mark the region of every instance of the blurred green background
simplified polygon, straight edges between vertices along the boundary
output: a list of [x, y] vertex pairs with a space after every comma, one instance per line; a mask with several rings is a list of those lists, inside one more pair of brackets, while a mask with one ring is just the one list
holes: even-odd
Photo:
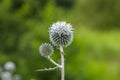
[[[39, 47], [42, 43], [46, 42], [50, 42], [49, 39], [48, 29], [54, 22], [59, 21], [65, 21], [72, 24], [75, 30], [74, 33], [74, 39], [72, 44], [68, 47], [64, 49], [66, 54], [65, 57], [65, 61], [66, 63], [65, 68], [66, 80], [120, 80], [120, 0], [0, 0], [0, 66], [3, 66], [7, 61], [11, 61], [15, 62], [16, 66], [16, 70], [15, 73], [19, 73], [22, 77], [22, 80], [60, 80], [60, 74], [59, 70], [52, 71], [48, 72], [37, 72], [34, 70], [49, 67], [54, 67], [54, 65], [50, 63], [47, 59], [39, 55]], [[53, 56], [54, 59], [59, 62], [59, 56], [58, 54], [59, 52], [57, 48], [56, 51]]]

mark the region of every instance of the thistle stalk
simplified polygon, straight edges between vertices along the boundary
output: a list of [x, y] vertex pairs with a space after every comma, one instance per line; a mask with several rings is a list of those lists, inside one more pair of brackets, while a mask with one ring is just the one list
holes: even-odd
[[63, 67], [61, 65], [57, 63], [49, 56], [48, 58], [52, 64], [53, 63], [56, 67], [60, 68]]
[[60, 50], [61, 60], [61, 80], [64, 80], [65, 79], [65, 75], [64, 62], [64, 53], [63, 48], [64, 47], [60, 46]]

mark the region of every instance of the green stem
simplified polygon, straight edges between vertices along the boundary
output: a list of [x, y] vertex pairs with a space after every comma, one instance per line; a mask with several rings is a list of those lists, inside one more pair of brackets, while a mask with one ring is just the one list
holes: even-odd
[[61, 60], [61, 80], [65, 80], [65, 75], [64, 62], [64, 53], [63, 48], [64, 47], [60, 46], [60, 50]]

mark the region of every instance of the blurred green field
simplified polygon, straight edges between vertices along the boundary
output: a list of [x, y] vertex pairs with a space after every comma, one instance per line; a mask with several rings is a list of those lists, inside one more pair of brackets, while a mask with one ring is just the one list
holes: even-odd
[[[119, 9], [120, 5], [120, 1], [118, 0], [62, 0], [0, 0], [0, 66], [3, 67], [6, 62], [9, 61], [13, 61], [16, 65], [16, 71], [13, 72], [13, 74], [20, 74], [22, 78], [22, 80], [60, 80], [60, 75], [59, 70], [52, 71], [48, 72], [36, 72], [35, 70], [47, 67], [51, 67], [55, 66], [53, 65], [45, 58], [39, 55], [39, 47], [42, 43], [46, 42], [50, 42], [49, 37], [48, 29], [54, 22], [59, 21], [65, 21], [72, 24], [74, 28], [74, 37], [73, 42], [69, 47], [65, 48], [64, 47], [65, 53], [65, 62], [66, 80], [119, 80], [120, 78], [120, 62], [119, 64], [120, 58], [120, 22], [119, 24], [120, 18], [120, 11]], [[54, 59], [59, 62], [59, 54], [58, 56], [59, 50], [55, 49], [56, 51], [53, 56]]]

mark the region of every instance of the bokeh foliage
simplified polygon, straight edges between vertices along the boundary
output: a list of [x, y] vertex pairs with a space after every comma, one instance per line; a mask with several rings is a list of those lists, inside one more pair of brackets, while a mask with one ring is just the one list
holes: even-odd
[[[53, 71], [49, 72], [37, 72], [34, 70], [46, 67], [54, 66], [46, 59], [40, 56], [38, 50], [39, 46], [44, 42], [50, 42], [49, 40], [48, 29], [53, 22], [59, 21], [63, 21], [63, 20], [71, 23], [75, 29], [74, 36], [74, 40], [72, 44], [67, 48], [65, 48], [66, 56], [65, 54], [66, 62], [66, 80], [119, 80], [120, 78], [120, 62], [119, 64], [120, 58], [120, 29], [119, 31], [120, 25], [120, 8], [119, 10], [120, 5], [120, 1], [118, 0], [0, 0], [0, 66], [4, 66], [2, 65], [7, 61], [13, 61], [16, 63], [17, 69], [16, 73], [18, 73], [22, 75], [22, 80], [59, 80], [60, 78], [60, 74], [58, 70]], [[59, 53], [57, 49], [55, 50], [57, 50], [53, 56], [55, 60], [59, 59], [58, 54]]]

